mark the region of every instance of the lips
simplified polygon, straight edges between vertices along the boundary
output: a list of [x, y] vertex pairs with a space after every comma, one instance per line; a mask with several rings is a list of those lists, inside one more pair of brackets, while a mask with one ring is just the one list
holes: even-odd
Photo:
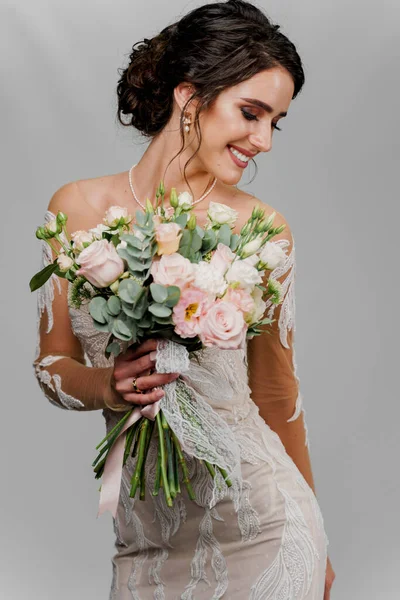
[[250, 157], [251, 158], [255, 156], [257, 154], [250, 151], [235, 145], [229, 144], [228, 147], [231, 147], [237, 150], [246, 156]]

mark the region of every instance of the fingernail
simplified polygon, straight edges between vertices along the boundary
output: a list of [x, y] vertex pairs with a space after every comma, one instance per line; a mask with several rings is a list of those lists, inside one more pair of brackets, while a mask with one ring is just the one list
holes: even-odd
[[157, 353], [157, 351], [153, 351], [151, 352], [150, 353], [150, 358], [151, 360], [155, 360]]

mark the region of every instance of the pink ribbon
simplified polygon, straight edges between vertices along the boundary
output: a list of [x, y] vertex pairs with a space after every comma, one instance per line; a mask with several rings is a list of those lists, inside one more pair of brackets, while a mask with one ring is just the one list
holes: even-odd
[[161, 400], [156, 402], [142, 407], [136, 407], [128, 418], [110, 450], [109, 450], [102, 477], [102, 482], [100, 494], [99, 509], [97, 518], [102, 514], [108, 510], [115, 519], [119, 499], [121, 483], [126, 434], [127, 429], [142, 417], [154, 420], [160, 409], [160, 404]]

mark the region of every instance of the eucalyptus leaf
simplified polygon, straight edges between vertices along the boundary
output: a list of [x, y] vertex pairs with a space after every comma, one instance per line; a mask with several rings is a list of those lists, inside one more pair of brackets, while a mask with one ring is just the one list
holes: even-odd
[[121, 303], [122, 307], [122, 311], [128, 316], [130, 317], [134, 317], [135, 315], [134, 310], [132, 304], [127, 303], [123, 301]]
[[171, 310], [168, 306], [162, 304], [154, 303], [149, 305], [148, 310], [154, 315], [158, 317], [166, 317], [170, 315], [171, 315], [172, 311]]
[[176, 217], [175, 218], [175, 223], [179, 224], [183, 229], [185, 228], [188, 220], [189, 216], [187, 213], [183, 213]]
[[144, 226], [146, 222], [146, 215], [141, 211], [143, 210], [138, 209], [136, 212], [136, 223], [142, 226]]
[[197, 234], [202, 240], [205, 234], [205, 231], [198, 225], [196, 225], [195, 230]]
[[230, 249], [234, 252], [237, 248], [240, 238], [241, 237], [237, 234], [232, 234], [231, 237], [230, 246], [229, 244]]
[[97, 297], [92, 298], [89, 304], [89, 312], [92, 317], [98, 322], [102, 324], [106, 323], [108, 319], [104, 318], [103, 309], [106, 305], [106, 299], [100, 296], [95, 296]]
[[180, 288], [177, 286], [171, 285], [173, 286], [168, 286], [167, 290], [168, 296], [165, 302], [166, 306], [170, 307], [171, 308], [177, 304], [181, 295]]
[[93, 320], [93, 325], [96, 330], [103, 332], [109, 332], [109, 327], [107, 321], [104, 325], [104, 323], [101, 323], [95, 320]]
[[218, 232], [218, 243], [222, 243], [228, 246], [230, 245], [231, 233], [231, 229], [229, 225], [225, 223], [220, 227], [220, 228]]
[[114, 341], [108, 345], [106, 349], [107, 352], [114, 355], [114, 356], [118, 356], [121, 352], [121, 350], [120, 345], [116, 342]]
[[133, 304], [141, 291], [142, 287], [138, 283], [132, 279], [125, 279], [120, 282], [118, 289], [118, 293], [121, 299], [125, 302]]
[[141, 273], [141, 272], [150, 267], [152, 263], [152, 259], [150, 258], [146, 260], [141, 261], [136, 259], [137, 258], [129, 257], [127, 260], [129, 268], [132, 271], [137, 271]]
[[112, 296], [108, 299], [107, 304], [107, 309], [110, 314], [114, 316], [116, 316], [120, 313], [121, 309], [121, 303], [120, 299], [116, 296]]
[[154, 300], [158, 303], [164, 303], [168, 296], [168, 289], [164, 286], [160, 284], [155, 283], [151, 283], [150, 288], [151, 294]]
[[209, 229], [204, 232], [204, 236], [202, 240], [202, 250], [206, 252], [213, 250], [217, 243], [217, 240], [216, 235], [214, 230], [210, 229]]

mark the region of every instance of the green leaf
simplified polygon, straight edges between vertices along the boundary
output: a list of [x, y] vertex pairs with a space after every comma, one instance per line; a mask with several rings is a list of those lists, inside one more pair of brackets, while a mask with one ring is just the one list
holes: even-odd
[[96, 296], [90, 301], [89, 306], [89, 310], [90, 314], [95, 320], [101, 324], [108, 323], [103, 313], [103, 309], [106, 305], [106, 301], [104, 297], [100, 296]]
[[128, 327], [126, 323], [121, 319], [115, 319], [113, 325], [112, 332], [115, 336], [116, 337], [122, 340], [127, 341], [131, 339], [133, 333], [132, 329]]
[[197, 224], [195, 230], [197, 234], [198, 235], [199, 235], [201, 239], [203, 239], [205, 234], [205, 231], [198, 225]]
[[110, 314], [114, 316], [116, 316], [120, 313], [121, 307], [121, 302], [117, 296], [112, 296], [108, 299], [107, 304], [107, 309]]
[[167, 287], [168, 296], [165, 302], [166, 306], [167, 306], [171, 308], [177, 304], [180, 298], [181, 292], [180, 293], [180, 288], [177, 286], [172, 285]]
[[43, 269], [32, 277], [29, 284], [31, 292], [32, 292], [44, 285], [58, 267], [57, 261], [49, 265], [48, 265]]
[[161, 324], [172, 324], [173, 322], [173, 321], [171, 316], [165, 317], [154, 316], [154, 320], [158, 323]]
[[175, 223], [179, 224], [183, 229], [184, 229], [187, 223], [189, 216], [187, 213], [183, 213], [176, 217], [175, 218]]
[[231, 235], [231, 230], [230, 226], [226, 223], [224, 223], [220, 228], [218, 232], [218, 243], [222, 243], [228, 246], [230, 246]]
[[112, 355], [117, 356], [119, 355], [121, 351], [120, 347], [118, 343], [114, 341], [107, 346], [106, 351], [110, 354], [114, 354]]
[[208, 252], [213, 249], [216, 246], [217, 242], [215, 231], [211, 229], [209, 229], [205, 231], [204, 236], [202, 242], [202, 249], [204, 252]]
[[148, 306], [147, 294], [144, 292], [138, 299], [133, 309], [133, 317], [138, 320], [142, 318], [146, 311]]
[[164, 303], [168, 296], [168, 291], [166, 287], [160, 284], [155, 283], [151, 283], [150, 288], [151, 294], [154, 300], [158, 303]]
[[132, 305], [123, 301], [121, 302], [122, 306], [122, 309], [125, 314], [130, 317], [134, 317], [135, 315]]
[[134, 303], [142, 288], [137, 282], [132, 279], [124, 279], [119, 283], [118, 293], [121, 299], [125, 302], [132, 304]]
[[145, 213], [141, 212], [143, 211], [139, 209], [136, 212], [136, 223], [142, 226], [144, 226], [146, 222], [146, 217]]
[[109, 332], [109, 327], [107, 321], [105, 324], [101, 323], [95, 320], [93, 320], [93, 325], [96, 330], [103, 332]]
[[142, 272], [150, 267], [152, 263], [152, 259], [150, 258], [146, 260], [140, 261], [135, 258], [131, 257], [130, 256], [127, 260], [129, 268], [132, 271], [137, 271], [141, 273]]
[[149, 305], [148, 310], [154, 315], [158, 317], [166, 317], [170, 315], [171, 315], [172, 311], [171, 310], [168, 306], [163, 305], [163, 304], [154, 303]]
[[240, 241], [240, 236], [237, 234], [232, 234], [231, 237], [230, 246], [229, 246], [232, 251], [234, 252], [236, 249], [238, 245], [239, 239]]

